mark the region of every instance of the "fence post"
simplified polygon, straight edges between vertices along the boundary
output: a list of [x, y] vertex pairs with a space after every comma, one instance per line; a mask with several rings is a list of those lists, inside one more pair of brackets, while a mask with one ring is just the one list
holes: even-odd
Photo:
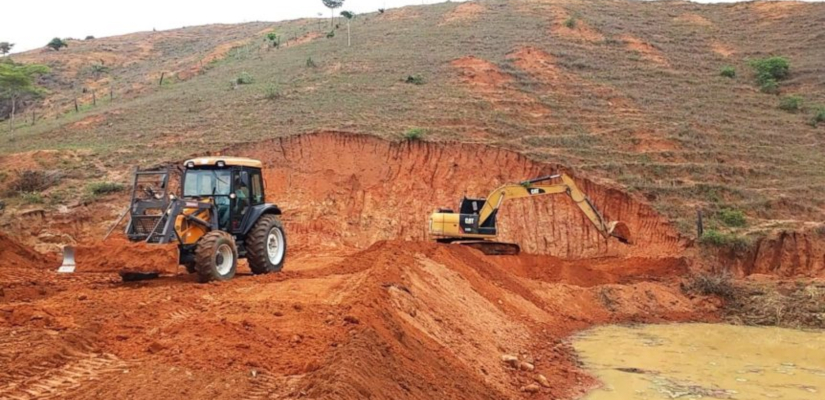
[[703, 225], [703, 214], [701, 208], [697, 208], [697, 233], [699, 238], [701, 238], [703, 234], [704, 230]]

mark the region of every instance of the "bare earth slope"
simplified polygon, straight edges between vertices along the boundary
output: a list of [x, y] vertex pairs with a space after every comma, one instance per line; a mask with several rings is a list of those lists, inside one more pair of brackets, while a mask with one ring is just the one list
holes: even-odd
[[[232, 144], [332, 128], [398, 139], [410, 126], [426, 128], [429, 140], [447, 139], [497, 144], [607, 180], [645, 195], [684, 232], [688, 232], [695, 205], [711, 210], [735, 207], [768, 225], [791, 224], [823, 217], [823, 130], [810, 126], [811, 112], [788, 113], [778, 108], [779, 97], [758, 92], [747, 61], [759, 57], [782, 54], [791, 62], [791, 76], [780, 84], [781, 95], [802, 95], [810, 111], [825, 100], [821, 54], [825, 51], [825, 5], [821, 3], [752, 3], [705, 5], [676, 2], [533, 1], [515, 2], [487, 1], [402, 8], [358, 17], [353, 26], [353, 47], [346, 47], [343, 30], [331, 39], [317, 38], [329, 27], [311, 19], [283, 23], [201, 27], [74, 42], [63, 52], [32, 52], [14, 57], [20, 61], [37, 61], [55, 65], [53, 91], [40, 112], [63, 110], [31, 127], [21, 127], [13, 141], [2, 141], [0, 151], [7, 154], [32, 149], [89, 149], [89, 154], [64, 167], [83, 166], [78, 178], [104, 175], [139, 164], [176, 160], [197, 152], [220, 149]], [[109, 81], [115, 82], [116, 101], [91, 108], [82, 87], [108, 93]], [[266, 50], [262, 34], [272, 28], [286, 40], [282, 48]], [[100, 57], [113, 69], [97, 77], [85, 74]], [[728, 64], [738, 70], [735, 80], [719, 76], [719, 70]], [[424, 85], [404, 84], [405, 77], [421, 74]], [[253, 84], [230, 84], [245, 73], [253, 78]], [[71, 100], [81, 96], [83, 112], [74, 114]], [[168, 79], [163, 87], [155, 85], [162, 72]]]

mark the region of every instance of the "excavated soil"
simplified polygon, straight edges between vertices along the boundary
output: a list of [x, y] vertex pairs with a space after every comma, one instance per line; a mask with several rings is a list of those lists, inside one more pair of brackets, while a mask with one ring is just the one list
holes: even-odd
[[435, 244], [426, 239], [426, 216], [438, 206], [454, 206], [462, 195], [482, 196], [500, 184], [562, 171], [558, 165], [539, 163], [504, 149], [456, 143], [390, 142], [373, 137], [329, 132], [274, 140], [231, 148], [223, 153], [262, 159], [269, 200], [282, 206], [290, 247], [286, 267], [281, 273], [254, 277], [243, 263], [233, 281], [202, 285], [174, 265], [158, 280], [124, 284], [113, 270], [168, 265], [175, 250], [128, 244], [117, 237], [106, 242], [80, 241], [78, 274], [57, 275], [58, 259], [42, 256], [2, 234], [0, 240], [0, 398], [215, 398], [219, 399], [308, 398], [331, 399], [392, 398], [431, 399], [576, 398], [599, 383], [581, 368], [566, 337], [590, 326], [609, 323], [715, 320], [717, 301], [685, 295], [679, 285], [690, 267], [683, 255], [687, 243], [644, 202], [605, 183], [573, 175], [607, 217], [627, 222], [638, 244], [627, 246], [600, 238], [568, 198], [562, 196], [506, 203], [499, 216], [504, 239], [521, 242], [526, 254], [493, 258], [468, 247]]

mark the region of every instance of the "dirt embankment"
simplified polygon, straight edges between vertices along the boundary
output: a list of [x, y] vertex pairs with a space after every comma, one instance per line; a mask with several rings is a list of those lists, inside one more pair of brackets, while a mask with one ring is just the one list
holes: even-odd
[[[256, 158], [264, 161], [268, 200], [279, 204], [284, 210], [292, 244], [299, 247], [325, 248], [342, 246], [364, 248], [379, 240], [400, 239], [425, 240], [429, 213], [440, 207], [456, 208], [462, 196], [483, 197], [500, 185], [565, 171], [558, 165], [535, 162], [515, 152], [487, 146], [454, 143], [410, 142], [392, 142], [369, 136], [329, 132], [292, 137], [236, 147], [222, 153]], [[512, 200], [503, 205], [498, 218], [503, 240], [518, 242], [527, 253], [550, 254], [564, 258], [580, 258], [598, 256], [651, 256], [660, 257], [679, 254], [685, 245], [673, 227], [647, 204], [610, 186], [576, 176], [576, 181], [608, 219], [626, 221], [637, 240], [636, 246], [626, 246], [614, 241], [604, 240], [570, 199], [564, 196]]]
[[740, 252], [733, 250], [724, 250], [719, 252], [718, 257], [723, 266], [739, 277], [744, 277], [752, 275], [768, 275], [782, 278], [801, 277], [825, 277], [825, 235], [816, 231], [776, 231], [766, 237], [758, 239], [751, 248], [744, 252]]

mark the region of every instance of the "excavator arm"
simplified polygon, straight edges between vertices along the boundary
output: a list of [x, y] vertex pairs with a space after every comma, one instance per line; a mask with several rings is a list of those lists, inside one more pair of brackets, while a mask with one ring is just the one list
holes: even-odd
[[[483, 206], [479, 211], [479, 225], [485, 224], [495, 213], [506, 200], [519, 198], [560, 194], [567, 194], [586, 216], [604, 238], [612, 236], [625, 243], [633, 243], [629, 229], [622, 221], [606, 222], [604, 218], [587, 196], [581, 191], [571, 177], [565, 174], [560, 174], [535, 179], [515, 184], [508, 184], [495, 189], [487, 198]], [[541, 183], [557, 179], [561, 179], [560, 183], [551, 184]]]

